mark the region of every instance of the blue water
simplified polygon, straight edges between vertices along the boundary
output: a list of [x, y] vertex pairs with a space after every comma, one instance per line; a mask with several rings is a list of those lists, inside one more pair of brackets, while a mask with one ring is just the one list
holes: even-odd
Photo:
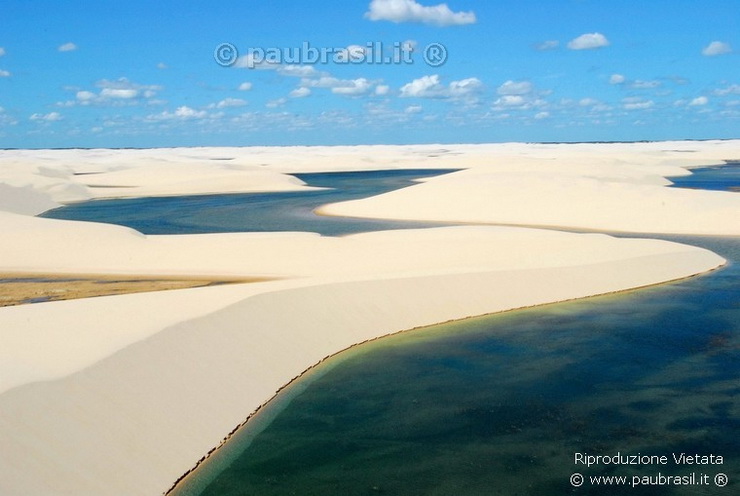
[[328, 235], [338, 235], [379, 230], [428, 227], [441, 224], [428, 222], [412, 222], [316, 216], [312, 211], [323, 204], [369, 197], [414, 184], [413, 180], [453, 172], [450, 170], [393, 170], [389, 171], [374, 171], [296, 174], [296, 176], [312, 186], [329, 189], [296, 192], [233, 194], [98, 200], [69, 205], [46, 212], [42, 217], [112, 223], [130, 227], [146, 234], [194, 234], [231, 232], [308, 231]]
[[675, 177], [669, 178], [673, 183], [674, 187], [697, 189], [729, 191], [740, 191], [740, 162], [732, 162], [722, 166], [717, 166], [692, 169], [692, 174], [687, 176]]
[[[740, 475], [740, 237], [662, 237], [710, 248], [730, 260], [729, 266], [706, 275], [641, 290], [477, 318], [408, 332], [358, 347], [327, 361], [280, 394], [175, 492], [181, 495], [490, 495], [631, 494], [640, 495], [738, 495]], [[86, 220], [120, 219], [122, 209], [131, 227], [178, 232], [207, 232], [257, 217], [258, 230], [272, 230], [269, 220], [272, 213], [278, 221], [324, 233], [357, 231], [372, 226], [350, 219], [327, 229], [322, 220], [307, 220], [313, 207], [299, 198], [296, 214], [283, 194], [262, 196], [257, 204], [263, 213], [251, 215], [251, 209], [229, 206], [228, 198], [203, 198], [206, 210], [186, 207], [195, 197], [162, 210], [155, 200], [123, 200], [99, 211]], [[576, 490], [568, 480], [576, 472], [586, 475], [666, 475], [726, 473], [730, 479], [728, 487], [704, 486], [602, 487], [587, 483]], [[586, 467], [574, 464], [575, 452], [603, 455], [638, 453], [670, 456], [680, 452], [723, 455], [723, 466]], [[719, 169], [706, 169], [693, 178], [729, 191], [736, 184]], [[373, 174], [341, 178], [329, 175], [319, 177], [335, 187], [358, 180], [365, 194], [372, 188]], [[81, 220], [104, 202], [94, 202], [55, 212], [75, 212]], [[254, 205], [247, 195], [229, 195], [245, 205]], [[272, 200], [288, 202], [272, 208]]]

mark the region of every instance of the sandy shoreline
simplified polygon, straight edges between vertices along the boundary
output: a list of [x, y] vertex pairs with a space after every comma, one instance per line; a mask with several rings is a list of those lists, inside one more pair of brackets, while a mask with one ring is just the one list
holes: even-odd
[[[498, 226], [465, 226], [366, 233], [335, 238], [308, 233], [255, 233], [151, 237], [117, 226], [29, 217], [53, 205], [131, 190], [156, 195], [246, 191], [275, 191], [305, 188], [285, 174], [329, 169], [410, 168], [461, 168], [466, 169], [377, 197], [325, 207], [331, 213], [445, 221], [452, 215], [468, 222], [499, 222], [501, 213], [519, 211], [508, 220], [530, 225], [540, 223], [588, 228], [726, 235], [739, 235], [740, 198], [734, 193], [668, 190], [665, 175], [688, 173], [685, 168], [740, 157], [740, 141], [649, 143], [626, 145], [471, 145], [339, 148], [0, 151], [0, 227], [5, 235], [0, 246], [0, 273], [110, 274], [123, 279], [145, 275], [155, 279], [250, 278], [270, 279], [250, 283], [111, 296], [0, 308], [0, 446], [0, 491], [4, 494], [152, 494], [164, 492], [249, 415], [307, 369], [340, 351], [387, 334], [473, 316], [632, 289], [687, 277], [718, 268], [726, 261], [707, 250], [665, 241]], [[552, 195], [572, 201], [582, 212], [553, 204]]]

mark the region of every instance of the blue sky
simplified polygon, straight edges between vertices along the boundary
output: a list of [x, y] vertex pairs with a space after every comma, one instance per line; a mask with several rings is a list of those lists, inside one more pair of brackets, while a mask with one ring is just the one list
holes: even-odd
[[[5, 0], [0, 28], [0, 147], [121, 147], [537, 141], [589, 141], [740, 138], [740, 3], [736, 0], [692, 1], [558, 0], [449, 0], [446, 5], [433, 0], [366, 0], [197, 2], [179, 0], [107, 2]], [[299, 63], [311, 60], [261, 60], [257, 49], [295, 56], [306, 45], [329, 53], [327, 63]], [[370, 64], [374, 43], [382, 43], [382, 57], [391, 56], [394, 45], [409, 50], [411, 63]], [[426, 46], [441, 43], [447, 55], [444, 65], [430, 66], [423, 60]], [[232, 44], [238, 56], [228, 68], [217, 63], [213, 52], [223, 43]], [[228, 49], [219, 56], [232, 56]]]

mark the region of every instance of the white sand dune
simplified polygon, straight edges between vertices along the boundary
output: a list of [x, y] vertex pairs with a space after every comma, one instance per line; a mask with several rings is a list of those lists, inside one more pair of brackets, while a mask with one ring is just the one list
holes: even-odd
[[0, 183], [0, 212], [10, 212], [19, 214], [34, 215], [60, 206], [59, 204], [51, 200], [48, 195], [41, 193], [30, 186], [20, 187], [16, 187], [6, 184]]
[[[492, 222], [490, 205], [515, 186], [527, 182], [547, 200], [549, 187], [561, 192], [580, 188], [580, 196], [560, 198], [558, 225], [575, 221], [566, 204], [587, 198], [590, 188], [609, 198], [600, 209], [581, 204], [590, 226], [612, 228], [620, 222], [639, 231], [681, 228], [681, 232], [715, 232], [726, 223], [737, 228], [738, 204], [731, 195], [686, 190], [680, 200], [665, 193], [666, 175], [687, 173], [684, 167], [740, 157], [740, 142], [672, 143], [626, 145], [477, 145], [385, 147], [127, 150], [0, 151], [0, 193], [10, 191], [0, 213], [0, 272], [175, 275], [180, 276], [265, 276], [275, 281], [57, 302], [0, 308], [0, 495], [149, 495], [163, 492], [248, 415], [275, 394], [276, 390], [322, 359], [357, 343], [398, 331], [464, 317], [639, 287], [694, 275], [723, 265], [724, 259], [706, 250], [660, 240], [620, 239], [600, 234], [577, 234], [517, 227], [473, 226], [378, 232], [334, 238], [308, 233], [255, 233], [150, 237], [119, 226], [26, 217], [52, 203], [96, 197], [95, 182], [114, 196], [125, 195], [124, 188], [143, 194], [203, 194], [259, 185], [264, 191], [306, 187], [285, 174], [300, 171], [425, 167], [469, 169], [380, 197], [331, 207], [369, 215], [445, 219], [444, 210], [472, 217], [477, 208], [485, 213], [470, 221]], [[508, 198], [530, 214], [528, 224], [540, 216], [526, 187]], [[655, 214], [663, 205], [675, 215], [686, 213], [686, 223]], [[632, 213], [641, 208], [643, 224]], [[180, 161], [187, 172], [177, 175]], [[603, 212], [618, 209], [611, 218]]]
[[[513, 227], [479, 226], [376, 232], [336, 238], [307, 233], [271, 233], [176, 236], [146, 236], [119, 226], [13, 216], [14, 223], [8, 222], [8, 214], [0, 214], [0, 220], [12, 234], [0, 247], [0, 260], [17, 262], [0, 267], [2, 272], [91, 274], [108, 273], [190, 277], [247, 276], [273, 277], [280, 281], [149, 294], [140, 294], [5, 308], [0, 313], [4, 347], [0, 348], [0, 392], [33, 381], [56, 379], [86, 367], [171, 324], [211, 312], [255, 294], [289, 288], [320, 285], [329, 282], [368, 281], [506, 272], [520, 274], [546, 269], [588, 268], [628, 261], [641, 265], [664, 259], [665, 268], [676, 267], [660, 281], [679, 278], [716, 267], [724, 260], [705, 250], [662, 241], [639, 239], [619, 239], [600, 234], [575, 234]], [[490, 300], [491, 312], [543, 302], [522, 300], [510, 306], [499, 307], [506, 288]], [[657, 282], [636, 273], [634, 284], [613, 282], [607, 292]], [[100, 329], [101, 316], [110, 313], [119, 324]], [[491, 292], [497, 288], [469, 288], [464, 293]], [[550, 287], [552, 302], [563, 299]], [[471, 316], [476, 312], [463, 312], [450, 319]], [[398, 295], [403, 300], [411, 300], [415, 295]], [[381, 327], [378, 336], [390, 332]], [[37, 240], [31, 247], [27, 240]], [[47, 246], [56, 247], [50, 254]]]
[[[684, 148], [683, 152], [658, 153], [656, 144], [610, 145], [538, 145], [528, 154], [516, 153], [516, 148], [504, 149], [504, 153], [492, 153], [489, 163], [451, 174], [428, 179], [421, 184], [374, 197], [324, 206], [319, 210], [321, 214], [359, 217], [562, 227], [630, 232], [735, 235], [740, 233], [740, 195], [731, 192], [699, 191], [664, 187], [671, 183], [668, 177], [688, 174], [687, 166], [723, 164], [719, 158], [732, 159], [740, 156], [737, 142], [694, 143], [689, 150], [685, 144], [659, 144], [661, 148]], [[682, 155], [673, 159], [665, 156]], [[690, 159], [684, 158], [691, 150]]]
[[[3, 378], [15, 387], [0, 395], [0, 490], [7, 495], [36, 494], [154, 494], [162, 492], [281, 386], [325, 357], [351, 345], [395, 331], [480, 314], [598, 294], [683, 277], [719, 266], [724, 260], [710, 252], [665, 242], [560, 234], [572, 244], [552, 267], [471, 271], [472, 263], [464, 272], [340, 281], [318, 278], [252, 284], [235, 288], [219, 287], [68, 301], [10, 308], [0, 312], [0, 328], [4, 329]], [[534, 257], [552, 233], [533, 232], [521, 245], [503, 245]], [[494, 235], [489, 246], [492, 259], [511, 256], [496, 248]], [[505, 238], [506, 227], [495, 233]]]
[[222, 160], [217, 149], [208, 149], [201, 154], [191, 149], [178, 149], [130, 150], [50, 150], [40, 151], [18, 150], [0, 150], [0, 183], [18, 187], [29, 186], [47, 195], [51, 200], [61, 203], [68, 203], [100, 198], [116, 198], [202, 194], [311, 190], [302, 181], [259, 163], [242, 163], [238, 161]]

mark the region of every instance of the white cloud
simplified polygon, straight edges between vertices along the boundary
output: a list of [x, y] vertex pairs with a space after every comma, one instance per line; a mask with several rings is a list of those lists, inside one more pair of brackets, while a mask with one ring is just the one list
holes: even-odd
[[348, 81], [343, 85], [331, 88], [332, 93], [350, 96], [355, 96], [367, 93], [370, 89], [373, 83], [365, 78], [359, 78], [357, 79]]
[[661, 85], [660, 81], [652, 80], [646, 81], [640, 80], [636, 80], [630, 84], [631, 87], [637, 89], [651, 89], [659, 87]]
[[622, 100], [624, 109], [629, 110], [641, 110], [653, 108], [655, 104], [653, 100], [645, 100], [641, 98], [637, 97], [629, 97]]
[[421, 116], [421, 119], [425, 119], [423, 106], [418, 104], [409, 105], [403, 109], [399, 110], [389, 106], [387, 101], [383, 102], [371, 101], [364, 105], [366, 112], [366, 122], [375, 126], [382, 126], [390, 128], [401, 123], [407, 123], [416, 115]]
[[544, 51], [556, 49], [559, 45], [559, 41], [555, 40], [548, 40], [535, 45], [535, 49], [540, 51]]
[[[103, 89], [118, 90], [132, 90], [136, 92], [137, 96], [140, 95], [147, 97], [151, 97], [156, 91], [160, 91], [163, 87], [156, 85], [143, 85], [132, 82], [123, 77], [113, 81], [104, 79], [97, 82], [96, 86]], [[123, 92], [118, 94], [117, 98], [130, 98], [130, 93]]]
[[568, 108], [578, 107], [586, 109], [590, 113], [606, 112], [607, 111], [612, 110], [612, 107], [595, 98], [585, 97], [578, 100], [569, 99], [567, 98], [561, 99], [558, 103], [559, 107]]
[[344, 111], [338, 110], [328, 110], [323, 112], [318, 116], [317, 121], [318, 123], [344, 127], [355, 127], [357, 123], [355, 118]]
[[374, 21], [386, 20], [396, 23], [409, 22], [416, 22], [441, 26], [472, 24], [476, 22], [475, 12], [454, 12], [444, 3], [433, 6], [424, 6], [413, 0], [372, 0], [364, 17]]
[[440, 79], [438, 75], [434, 75], [430, 76], [424, 76], [404, 85], [401, 89], [400, 97], [423, 97], [427, 98], [434, 97], [442, 97], [445, 91], [444, 86], [440, 83]]
[[181, 120], [202, 119], [208, 117], [216, 118], [224, 115], [219, 113], [211, 114], [204, 110], [197, 110], [187, 106], [180, 106], [173, 112], [164, 111], [158, 114], [152, 114], [146, 117], [146, 120], [151, 121]]
[[305, 87], [300, 87], [291, 91], [289, 95], [292, 98], [303, 98], [308, 96], [311, 94], [311, 90], [309, 88]]
[[168, 67], [165, 63], [161, 62], [159, 62], [156, 67], [161, 70], [164, 70], [168, 68]]
[[733, 84], [725, 88], [715, 89], [713, 92], [716, 96], [739, 95], [740, 95], [740, 85], [736, 84]]
[[104, 99], [129, 99], [136, 98], [139, 94], [139, 90], [132, 88], [111, 88], [107, 87], [102, 89], [100, 93], [100, 97]]
[[95, 93], [88, 91], [77, 91], [76, 96], [77, 100], [81, 102], [86, 102], [94, 100], [97, 96]]
[[313, 66], [303, 65], [284, 65], [276, 66], [273, 64], [268, 68], [274, 67], [280, 75], [292, 77], [300, 77], [305, 78], [314, 76], [318, 74], [318, 72]]
[[621, 84], [625, 82], [626, 80], [625, 76], [624, 76], [620, 74], [612, 74], [609, 81], [610, 84], [615, 85]]
[[508, 80], [497, 88], [497, 94], [500, 95], [493, 103], [495, 109], [502, 110], [506, 108], [512, 108], [525, 109], [546, 107], [549, 103], [540, 97], [549, 94], [551, 91], [536, 90], [534, 84], [528, 81], [518, 81]]
[[500, 95], [522, 95], [527, 94], [532, 92], [534, 87], [532, 83], [527, 81], [515, 81], [509, 80], [500, 85], [496, 92]]
[[376, 82], [363, 78], [359, 78], [351, 80], [344, 80], [329, 76], [322, 76], [315, 79], [303, 78], [299, 86], [309, 88], [327, 88], [331, 89], [332, 93], [347, 96], [358, 96], [368, 93], [376, 84]]
[[390, 91], [390, 87], [387, 85], [377, 85], [375, 89], [375, 94], [381, 96], [387, 95]]
[[181, 118], [201, 118], [207, 115], [207, 111], [198, 111], [191, 108], [187, 106], [178, 107], [174, 113], [174, 116]]
[[221, 109], [226, 108], [235, 107], [239, 107], [247, 105], [247, 103], [245, 100], [236, 98], [227, 98], [222, 100], [215, 104], [215, 108]]
[[365, 105], [365, 109], [366, 109], [369, 115], [377, 116], [378, 115], [383, 116], [388, 115], [392, 112], [385, 103], [383, 104], [379, 104], [372, 102]]
[[535, 119], [540, 120], [547, 118], [550, 116], [550, 113], [546, 111], [541, 111], [543, 112], [538, 112], [534, 117]]
[[709, 100], [706, 96], [702, 96], [695, 98], [688, 104], [691, 106], [702, 106], [707, 104]]
[[288, 101], [287, 98], [282, 97], [278, 99], [269, 101], [264, 105], [268, 108], [276, 108], [284, 105]]
[[249, 52], [249, 54], [238, 57], [236, 61], [232, 67], [237, 68], [245, 68], [259, 70], [273, 70], [282, 76], [307, 78], [310, 77], [315, 77], [321, 74], [312, 65], [284, 64], [280, 63], [281, 57], [273, 58], [267, 56], [261, 57]]
[[96, 85], [100, 90], [97, 94], [91, 91], [74, 88], [65, 88], [68, 90], [76, 91], [76, 99], [71, 101], [62, 102], [58, 102], [56, 106], [69, 107], [77, 105], [102, 105], [121, 106], [138, 105], [144, 98], [147, 104], [153, 104], [158, 101], [152, 99], [162, 87], [155, 85], [143, 85], [132, 82], [125, 78], [121, 78], [113, 81], [104, 79], [97, 82]]
[[301, 81], [301, 86], [320, 88], [332, 88], [346, 83], [344, 81], [334, 77], [326, 76], [321, 76], [321, 77], [313, 79], [306, 78]]
[[11, 75], [11, 73], [9, 71], [5, 70], [0, 70], [0, 77], [10, 77]]
[[253, 88], [253, 84], [250, 82], [244, 82], [240, 84], [237, 89], [240, 91], [248, 91], [252, 89]]
[[68, 42], [58, 47], [58, 51], [63, 52], [67, 52], [77, 50], [77, 45], [71, 42]]
[[30, 116], [30, 120], [34, 121], [38, 121], [51, 122], [62, 120], [64, 118], [57, 112], [52, 112], [47, 114], [41, 114], [35, 113]]
[[597, 32], [595, 33], [586, 33], [570, 41], [567, 45], [570, 50], [580, 50], [593, 49], [608, 46], [609, 42], [603, 34]]
[[478, 78], [469, 78], [458, 81], [451, 81], [449, 89], [450, 97], [455, 98], [464, 98], [478, 93], [483, 90], [483, 84]]
[[0, 47], [0, 57], [5, 55], [6, 54], [6, 50], [2, 47]]
[[506, 95], [499, 98], [494, 102], [496, 106], [511, 107], [516, 107], [525, 106], [526, 100], [523, 96], [519, 95]]
[[400, 96], [405, 97], [453, 99], [473, 99], [483, 88], [483, 84], [478, 78], [469, 78], [458, 81], [452, 81], [448, 87], [442, 84], [438, 75], [432, 75], [430, 76], [424, 76], [402, 86], [400, 90]]
[[713, 41], [702, 50], [702, 54], [706, 56], [714, 56], [731, 53], [732, 49], [729, 43], [717, 41]]

